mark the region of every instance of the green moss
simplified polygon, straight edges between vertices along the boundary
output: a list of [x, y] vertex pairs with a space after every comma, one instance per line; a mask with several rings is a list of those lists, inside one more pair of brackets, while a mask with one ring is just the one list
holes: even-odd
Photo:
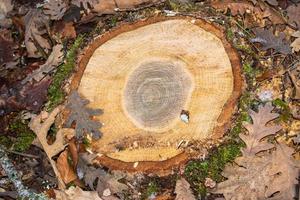
[[274, 99], [276, 100], [272, 100], [274, 101], [272, 102], [274, 106], [276, 106], [277, 109], [280, 109], [280, 113], [279, 120], [283, 121], [284, 122], [288, 122], [292, 117], [291, 111], [287, 103], [284, 101], [280, 99]]
[[235, 37], [234, 32], [231, 28], [227, 28], [226, 30], [226, 34], [227, 38], [229, 41], [233, 41], [234, 37]]
[[88, 140], [85, 136], [82, 140], [82, 144], [83, 144], [85, 148], [87, 148], [91, 147], [91, 143], [90, 140]]
[[112, 27], [116, 26], [118, 20], [117, 16], [113, 16], [112, 15], [110, 24]]
[[218, 182], [223, 180], [221, 173], [224, 168], [226, 163], [231, 162], [240, 154], [240, 150], [242, 143], [233, 142], [231, 143], [223, 144], [214, 151], [211, 154], [207, 160], [203, 161], [193, 161], [189, 163], [185, 169], [185, 174], [188, 180], [193, 184], [197, 191], [195, 191], [203, 197], [204, 197], [206, 193], [206, 189], [204, 185], [205, 179], [208, 177]]
[[249, 45], [247, 45], [235, 44], [235, 46], [234, 44], [235, 48], [245, 53], [254, 57], [255, 59], [257, 56], [257, 55], [252, 49]]
[[6, 136], [0, 136], [0, 145], [2, 145], [7, 148], [10, 148], [12, 144], [12, 142], [10, 138]]
[[152, 182], [149, 183], [147, 189], [146, 193], [147, 197], [149, 197], [154, 194], [154, 195], [158, 192], [159, 188], [158, 184], [157, 183], [152, 181]]
[[82, 43], [83, 43], [84, 37], [81, 35], [76, 39], [71, 47], [68, 51], [66, 55], [65, 62], [58, 69], [53, 77], [52, 83], [51, 84], [48, 90], [48, 101], [46, 105], [47, 110], [51, 110], [59, 104], [63, 102], [65, 95], [65, 94], [62, 87], [64, 82], [69, 76], [73, 70], [75, 66], [76, 62], [76, 58], [78, 49], [80, 48]]
[[28, 124], [27, 122], [23, 122], [19, 119], [16, 120], [16, 121], [9, 126], [9, 130], [15, 132], [17, 135], [16, 139], [13, 143], [13, 149], [16, 151], [22, 152], [27, 150], [30, 146], [35, 138], [35, 134], [29, 129]]
[[190, 12], [198, 10], [198, 8], [195, 4], [191, 2], [185, 3], [183, 3], [177, 0], [169, 0], [168, 3], [170, 7], [171, 10], [178, 12]]
[[235, 158], [240, 155], [240, 148], [245, 145], [242, 141], [238, 136], [244, 129], [242, 123], [252, 121], [247, 111], [251, 108], [255, 108], [259, 103], [255, 100], [254, 100], [251, 94], [247, 92], [245, 92], [240, 99], [239, 104], [239, 114], [236, 118], [235, 122], [228, 134], [228, 138], [225, 143], [221, 145], [217, 148], [209, 153], [209, 155], [207, 159], [203, 161], [199, 160], [193, 161], [188, 164], [185, 169], [185, 174], [188, 180], [192, 185], [194, 189], [197, 193], [203, 197], [206, 195], [206, 188], [204, 185], [205, 178], [209, 177], [210, 178], [217, 182], [221, 182], [224, 179], [221, 174], [226, 164], [226, 163], [234, 161]]

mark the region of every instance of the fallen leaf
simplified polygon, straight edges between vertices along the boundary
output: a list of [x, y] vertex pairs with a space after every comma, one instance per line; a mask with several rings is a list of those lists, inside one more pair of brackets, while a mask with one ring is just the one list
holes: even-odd
[[299, 29], [300, 27], [300, 4], [298, 3], [299, 4], [295, 4], [291, 5], [286, 9], [288, 18], [288, 22]]
[[65, 184], [67, 184], [73, 181], [77, 178], [77, 176], [74, 171], [72, 167], [70, 165], [68, 161], [68, 151], [66, 150], [60, 154], [57, 160], [56, 166], [61, 175], [62, 179], [63, 180]]
[[259, 43], [263, 46], [262, 47], [263, 50], [274, 49], [275, 51], [276, 52], [284, 54], [289, 54], [292, 52], [290, 46], [290, 45], [285, 39], [285, 34], [281, 32], [279, 35], [280, 36], [276, 36], [272, 33], [272, 29], [255, 28], [253, 30], [256, 36], [255, 38], [251, 39], [251, 42], [258, 43]]
[[288, 72], [290, 78], [295, 90], [293, 98], [296, 99], [300, 99], [300, 82], [298, 77], [300, 76], [300, 64], [299, 62], [295, 64]]
[[66, 145], [64, 143], [64, 139], [63, 130], [61, 129], [57, 132], [56, 137], [56, 139], [53, 144], [49, 145], [47, 141], [47, 134], [50, 128], [54, 122], [56, 117], [61, 110], [63, 110], [61, 106], [54, 108], [54, 110], [49, 114], [44, 111], [40, 113], [40, 114], [33, 118], [31, 120], [29, 124], [30, 129], [36, 134], [47, 156], [58, 179], [60, 188], [64, 188], [65, 186], [60, 174], [52, 157], [63, 151]]
[[266, 126], [267, 123], [272, 120], [276, 119], [279, 115], [279, 114], [270, 112], [273, 110], [273, 106], [269, 103], [268, 103], [264, 106], [260, 105], [257, 113], [252, 110], [248, 111], [252, 119], [253, 123], [243, 123], [244, 127], [248, 130], [249, 135], [241, 134], [240, 133], [240, 138], [245, 142], [246, 146], [246, 147], [242, 149], [242, 152], [244, 156], [253, 156], [262, 151], [264, 151], [270, 149], [274, 147], [274, 145], [264, 140], [263, 139], [267, 136], [276, 134], [280, 129], [281, 131], [281, 126], [277, 125], [271, 126]]
[[[248, 124], [246, 127], [249, 132], [247, 136], [240, 134], [241, 139], [246, 143], [246, 147], [242, 149], [242, 156], [235, 159], [234, 163], [226, 165], [222, 175], [228, 180], [217, 184], [217, 188], [211, 191], [214, 193], [219, 193], [223, 194], [226, 200], [232, 199], [241, 200], [264, 199], [277, 200], [286, 199], [293, 199], [294, 195], [295, 184], [297, 183], [296, 178], [298, 177], [299, 163], [292, 158], [293, 149], [283, 144], [274, 145], [265, 141], [261, 141], [266, 135], [274, 134], [279, 127], [272, 125], [267, 126], [266, 124], [278, 116], [278, 115], [271, 112], [273, 108], [270, 103], [264, 106], [260, 106], [257, 113], [251, 110], [251, 116], [253, 121], [253, 125]], [[275, 147], [276, 151], [270, 153], [270, 151], [265, 151]], [[259, 156], [256, 154], [260, 152]]]
[[56, 23], [54, 23], [52, 33], [53, 35], [57, 34], [59, 38], [64, 39], [72, 39], [76, 38], [77, 35], [76, 32], [73, 22], [69, 22], [59, 21]]
[[79, 157], [77, 148], [76, 143], [76, 142], [75, 138], [73, 138], [69, 141], [68, 145], [68, 149], [70, 153], [72, 160], [74, 168], [75, 169], [77, 168], [78, 160]]
[[64, 47], [60, 44], [59, 44], [55, 46], [54, 45], [53, 49], [46, 62], [37, 69], [35, 70], [24, 79], [21, 83], [24, 84], [27, 82], [32, 82], [30, 81], [34, 80], [38, 82], [42, 80], [45, 76], [51, 72], [62, 62], [63, 58], [63, 53], [62, 48]]
[[70, 111], [71, 112], [67, 119], [66, 124], [67, 127], [71, 127], [72, 123], [76, 121], [76, 127], [75, 129], [77, 138], [80, 138], [84, 136], [84, 133], [91, 134], [94, 139], [99, 139], [101, 135], [101, 133], [99, 129], [102, 125], [100, 122], [91, 120], [90, 117], [92, 116], [99, 115], [103, 113], [103, 111], [99, 109], [96, 109], [86, 108], [86, 105], [89, 104], [89, 101], [85, 99], [81, 98], [77, 91], [73, 91], [69, 97], [68, 101], [66, 106]]
[[48, 40], [43, 37], [44, 34], [48, 33], [47, 30], [49, 30], [49, 24], [48, 18], [44, 15], [43, 15], [41, 10], [35, 9], [33, 9], [28, 12], [24, 18], [25, 30], [25, 45], [28, 53], [28, 57], [32, 57], [37, 58], [46, 55], [43, 55], [43, 53], [47, 54], [51, 48], [51, 46]]
[[99, 3], [99, 0], [72, 0], [71, 3], [72, 4], [78, 6], [76, 7], [81, 7], [86, 10], [89, 10], [93, 8], [94, 6], [95, 5]]
[[80, 187], [76, 187], [72, 186], [66, 190], [63, 191], [59, 190], [54, 190], [56, 195], [56, 200], [92, 200], [103, 200], [98, 196], [97, 192], [93, 191], [83, 191]]
[[15, 67], [18, 63], [17, 59], [18, 57], [17, 53], [16, 55], [15, 53], [15, 49], [17, 49], [17, 46], [13, 40], [11, 33], [11, 31], [5, 29], [1, 29], [0, 32], [0, 67], [5, 67], [3, 68], [10, 69], [15, 68]]
[[47, 94], [48, 94], [47, 90], [51, 83], [51, 81], [49, 77], [48, 77], [46, 78], [45, 78], [41, 81], [35, 84], [29, 83], [23, 86], [23, 87], [18, 98], [18, 102], [23, 105], [24, 105], [27, 110], [35, 111], [36, 112], [40, 110], [40, 109], [47, 100]]
[[296, 52], [300, 51], [300, 31], [297, 31], [293, 33], [292, 36], [296, 38], [291, 44], [290, 46], [292, 47], [292, 51], [295, 52]]
[[58, 20], [62, 19], [63, 16], [67, 9], [67, 5], [65, 1], [63, 0], [47, 0], [43, 6], [44, 10], [43, 10], [45, 14], [50, 16], [50, 19], [54, 20]]
[[0, 87], [0, 115], [3, 115], [9, 113], [13, 111], [18, 111], [24, 109], [36, 112], [40, 110], [40, 109], [47, 99], [47, 90], [51, 82], [51, 80], [47, 77], [41, 81], [37, 83], [28, 83], [25, 85], [20, 84], [22, 83], [17, 83], [17, 85], [13, 85], [9, 87], [5, 84]]
[[[272, 155], [272, 165], [269, 171], [269, 175], [273, 177], [273, 179], [270, 184], [266, 193], [267, 196], [275, 195], [274, 199], [282, 200], [284, 199], [288, 200], [289, 199], [294, 199], [296, 192], [296, 185], [298, 184], [298, 180], [299, 172], [300, 162], [294, 159], [292, 154], [294, 153], [294, 149], [280, 142], [276, 147], [276, 151]], [[281, 174], [278, 177], [277, 174]]]
[[232, 15], [235, 16], [239, 14], [242, 15], [246, 15], [244, 14], [248, 13], [252, 14], [255, 19], [259, 19], [257, 20], [263, 22], [263, 23], [259, 25], [265, 26], [266, 24], [265, 19], [269, 19], [273, 24], [285, 24], [285, 21], [283, 17], [273, 9], [269, 7], [269, 6], [265, 4], [260, 2], [256, 5], [246, 0], [233, 1], [231, 0], [225, 0], [223, 1], [215, 0], [211, 2], [211, 6], [216, 9], [219, 10], [226, 12], [230, 9]]
[[179, 179], [176, 183], [175, 190], [176, 196], [175, 200], [196, 200], [196, 199], [193, 194], [190, 188], [190, 184], [183, 178]]
[[11, 11], [13, 10], [13, 5], [11, 0], [1, 0], [0, 7], [0, 27], [3, 27], [8, 28], [10, 26], [11, 22], [11, 21], [8, 17], [7, 19], [7, 14]]
[[[107, 196], [105, 195], [104, 194], [105, 190], [108, 189], [110, 190], [111, 194], [116, 194], [128, 189], [128, 186], [122, 183], [118, 182], [118, 179], [114, 177], [114, 176], [107, 173], [107, 172], [100, 168], [88, 167], [90, 168], [86, 168], [84, 179], [85, 184], [89, 186], [92, 189], [97, 191], [100, 197], [101, 196]], [[96, 182], [96, 187], [94, 187], [94, 183]]]

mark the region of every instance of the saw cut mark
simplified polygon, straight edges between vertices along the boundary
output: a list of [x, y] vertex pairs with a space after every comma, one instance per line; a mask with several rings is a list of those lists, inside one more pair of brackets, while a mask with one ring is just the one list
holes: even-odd
[[166, 127], [175, 120], [179, 118], [181, 110], [185, 105], [186, 99], [191, 91], [192, 85], [191, 75], [187, 73], [183, 66], [177, 63], [171, 63], [159, 61], [153, 61], [142, 64], [130, 74], [126, 84], [123, 98], [124, 108], [137, 126], [150, 131], [157, 131], [162, 128]]

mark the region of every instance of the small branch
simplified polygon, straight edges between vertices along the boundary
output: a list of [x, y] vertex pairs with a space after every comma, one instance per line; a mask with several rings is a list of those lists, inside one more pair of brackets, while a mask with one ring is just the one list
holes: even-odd
[[23, 153], [11, 150], [5, 149], [4, 149], [6, 152], [18, 155], [31, 158], [39, 159], [39, 156], [34, 155], [30, 154]]

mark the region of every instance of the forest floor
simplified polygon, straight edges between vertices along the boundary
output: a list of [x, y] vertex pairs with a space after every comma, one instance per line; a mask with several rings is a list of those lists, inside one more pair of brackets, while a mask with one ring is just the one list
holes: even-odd
[[[19, 197], [27, 199], [144, 199], [278, 199], [299, 199], [298, 173], [300, 156], [300, 81], [300, 0], [255, 0], [193, 1], [185, 0], [149, 1], [139, 0], [119, 5], [110, 1], [84, 0], [1, 0], [0, 5], [0, 140], [1, 149], [0, 199], [15, 199]], [[52, 115], [45, 112], [53, 113], [65, 100], [68, 80], [76, 68], [76, 59], [81, 50], [94, 38], [120, 25], [159, 15], [170, 16], [188, 16], [203, 19], [221, 28], [226, 34], [227, 39], [237, 50], [240, 56], [245, 84], [231, 128], [226, 134], [221, 144], [211, 149], [204, 157], [192, 160], [167, 177], [160, 177], [154, 174], [131, 174], [111, 171], [107, 169], [93, 166], [92, 158], [80, 149], [89, 146], [89, 142], [85, 140], [78, 141], [70, 139], [67, 147], [57, 141], [57, 128], [50, 119]], [[46, 130], [45, 143], [38, 140], [36, 136], [41, 133], [37, 129]], [[30, 122], [40, 116], [44, 123], [33, 126]], [[58, 180], [57, 171], [63, 175]]]

